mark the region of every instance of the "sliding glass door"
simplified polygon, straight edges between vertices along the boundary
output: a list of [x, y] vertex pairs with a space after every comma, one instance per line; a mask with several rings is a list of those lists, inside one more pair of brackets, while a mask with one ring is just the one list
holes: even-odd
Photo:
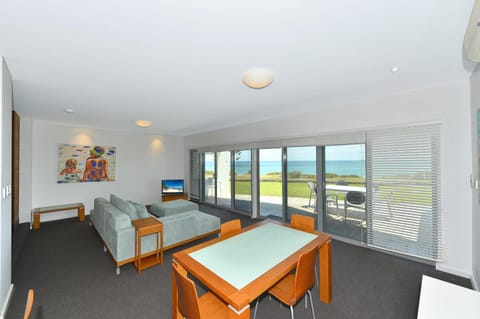
[[215, 204], [216, 192], [216, 175], [215, 156], [215, 152], [205, 152], [204, 155], [204, 198], [203, 196], [204, 202], [209, 203]]
[[217, 201], [217, 205], [230, 208], [231, 206], [231, 151], [226, 151], [222, 152], [216, 152], [216, 187]]
[[252, 209], [252, 169], [251, 150], [234, 151], [234, 208], [241, 211], [247, 212], [251, 215]]
[[316, 151], [316, 146], [308, 146], [304, 147], [289, 147], [286, 149], [287, 153], [287, 159], [286, 163], [287, 171], [287, 215], [286, 220], [290, 221], [291, 214], [298, 214], [315, 217], [315, 225], [317, 225], [317, 211], [316, 207], [317, 201], [317, 187], [316, 178], [317, 174]]
[[324, 178], [324, 214], [323, 230], [331, 234], [360, 242], [366, 242], [366, 175], [365, 152], [365, 144], [352, 144], [350, 145], [331, 145], [325, 146], [325, 158], [324, 165], [325, 169]]
[[260, 149], [259, 152], [259, 205], [260, 209], [259, 213], [260, 217], [267, 217], [271, 218], [282, 219], [282, 197], [282, 152], [282, 148], [273, 148], [271, 149]]

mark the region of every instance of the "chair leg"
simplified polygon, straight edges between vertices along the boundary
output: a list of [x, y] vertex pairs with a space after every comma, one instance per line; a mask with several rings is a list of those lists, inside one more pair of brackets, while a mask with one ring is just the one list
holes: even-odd
[[311, 292], [309, 289], [307, 292], [309, 296], [310, 300], [311, 307], [312, 309], [312, 313], [313, 319], [315, 319], [315, 315], [314, 311], [313, 302], [311, 294]]
[[319, 281], [318, 277], [319, 279], [317, 265], [315, 264], [314, 268], [315, 274], [315, 278], [316, 286], [319, 287]]
[[256, 315], [259, 304], [259, 298], [261, 297], [258, 297], [256, 301], [254, 313], [253, 319], [256, 319]]
[[291, 319], [295, 319], [294, 318], [293, 306], [290, 306], [291, 315]]

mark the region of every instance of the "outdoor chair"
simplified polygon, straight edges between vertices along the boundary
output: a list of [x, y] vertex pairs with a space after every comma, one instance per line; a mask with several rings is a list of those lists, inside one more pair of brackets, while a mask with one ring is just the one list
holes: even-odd
[[[307, 182], [308, 185], [310, 190], [309, 201], [309, 202], [307, 207], [311, 207], [311, 203], [312, 197], [314, 200], [314, 205], [313, 207], [316, 208], [317, 190], [317, 186], [312, 182]], [[326, 194], [326, 200], [327, 205], [328, 207], [329, 203], [333, 203], [338, 210], [338, 196], [335, 194]]]
[[199, 299], [195, 284], [192, 280], [187, 277], [187, 273], [183, 267], [176, 263], [172, 263], [172, 268], [178, 293], [177, 296], [177, 300], [178, 310], [183, 318], [194, 319], [201, 319], [224, 318], [228, 318], [228, 306], [225, 304], [211, 292], [205, 292]]
[[214, 197], [215, 195], [215, 182], [214, 178], [210, 177], [206, 179], [206, 196], [209, 197]]
[[329, 203], [330, 203], [334, 204], [337, 209], [338, 209], [338, 198], [337, 194], [326, 194], [327, 207]]
[[347, 209], [349, 207], [359, 208], [360, 209], [365, 210], [365, 206], [366, 198], [364, 193], [359, 191], [349, 191], [348, 193], [347, 191], [344, 201], [344, 221], [346, 221]]
[[[316, 247], [315, 247], [300, 256], [297, 262], [296, 270], [294, 274], [291, 273], [286, 276], [271, 288], [268, 293], [284, 304], [290, 306], [291, 318], [294, 319], [293, 306], [299, 302], [306, 294], [308, 294], [312, 311], [313, 318], [315, 319], [315, 315], [311, 293], [311, 288], [313, 288], [315, 280], [314, 267], [315, 263]], [[257, 298], [254, 314], [254, 319], [255, 319], [259, 303], [259, 298]], [[306, 308], [308, 303], [308, 299], [306, 299]]]
[[310, 181], [308, 182], [307, 183], [310, 190], [309, 198], [308, 207], [312, 207], [311, 204], [312, 198], [314, 198], [314, 204], [316, 199], [317, 194], [317, 190], [316, 185], [312, 182]]

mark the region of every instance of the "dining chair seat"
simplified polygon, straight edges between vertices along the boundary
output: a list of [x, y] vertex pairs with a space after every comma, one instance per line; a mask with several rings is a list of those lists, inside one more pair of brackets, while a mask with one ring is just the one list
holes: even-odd
[[[284, 304], [290, 306], [291, 318], [294, 319], [294, 315], [293, 306], [297, 304], [307, 293], [309, 295], [313, 318], [315, 319], [314, 307], [313, 306], [313, 301], [310, 290], [313, 288], [315, 281], [314, 267], [315, 263], [316, 247], [315, 247], [299, 256], [295, 273], [290, 273], [268, 290], [268, 293]], [[254, 319], [255, 319], [259, 304], [259, 300], [257, 299], [254, 315]]]
[[175, 277], [175, 282], [177, 286], [178, 295], [177, 298], [178, 310], [183, 317], [189, 319], [201, 319], [224, 318], [228, 318], [228, 309], [226, 304], [225, 304], [211, 292], [207, 292], [199, 298], [197, 292], [195, 284], [192, 280], [187, 277], [187, 273], [183, 267], [176, 263], [172, 263], [172, 267]]
[[[315, 221], [313, 217], [311, 216], [307, 216], [299, 214], [292, 214], [290, 218], [290, 224], [293, 228], [304, 231], [309, 232], [314, 232], [315, 230]], [[318, 281], [318, 274], [317, 267], [315, 264], [315, 278], [317, 286], [317, 288], [319, 284]]]

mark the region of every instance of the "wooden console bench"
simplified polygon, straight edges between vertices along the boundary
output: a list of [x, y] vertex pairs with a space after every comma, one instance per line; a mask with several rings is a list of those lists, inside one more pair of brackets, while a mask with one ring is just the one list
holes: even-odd
[[60, 205], [35, 208], [33, 212], [33, 229], [36, 229], [35, 230], [40, 228], [40, 214], [55, 212], [60, 211], [65, 211], [70, 210], [77, 209], [78, 218], [82, 223], [85, 219], [85, 211], [84, 204], [82, 203], [75, 203], [73, 204], [68, 204]]

